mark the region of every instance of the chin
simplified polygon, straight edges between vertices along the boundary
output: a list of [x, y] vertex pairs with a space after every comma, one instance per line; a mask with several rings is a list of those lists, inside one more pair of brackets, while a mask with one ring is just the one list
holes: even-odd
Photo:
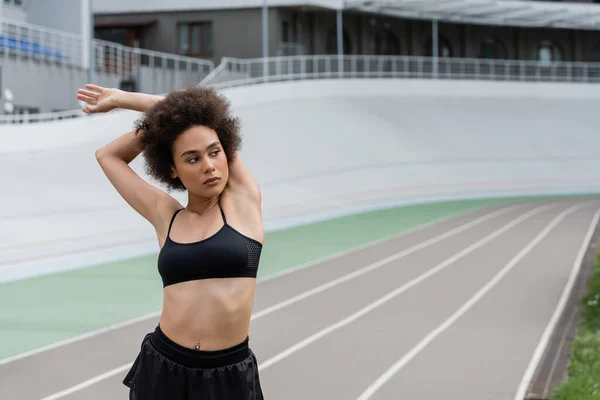
[[222, 193], [225, 187], [225, 185], [218, 185], [211, 187], [207, 187], [203, 185], [203, 187], [198, 191], [204, 195], [203, 197], [211, 197], [216, 196]]
[[227, 185], [227, 182], [222, 179], [221, 180], [220, 182], [219, 180], [219, 184], [212, 188], [210, 188], [216, 190], [220, 193], [223, 192], [223, 191]]

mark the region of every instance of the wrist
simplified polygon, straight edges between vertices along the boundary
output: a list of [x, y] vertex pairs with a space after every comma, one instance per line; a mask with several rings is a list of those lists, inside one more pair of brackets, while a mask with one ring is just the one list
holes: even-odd
[[119, 89], [115, 89], [117, 90], [115, 97], [116, 107], [118, 108], [127, 109], [131, 109], [134, 104], [131, 103], [133, 103], [131, 93], [126, 92]]

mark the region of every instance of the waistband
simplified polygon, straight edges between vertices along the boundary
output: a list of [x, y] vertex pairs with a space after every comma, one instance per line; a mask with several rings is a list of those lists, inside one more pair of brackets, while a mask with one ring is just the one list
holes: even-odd
[[217, 368], [238, 363], [245, 360], [250, 356], [249, 341], [248, 337], [242, 342], [232, 347], [226, 349], [210, 351], [189, 349], [173, 341], [165, 335], [158, 325], [154, 332], [150, 334], [150, 341], [155, 348], [166, 357], [179, 364], [191, 368]]

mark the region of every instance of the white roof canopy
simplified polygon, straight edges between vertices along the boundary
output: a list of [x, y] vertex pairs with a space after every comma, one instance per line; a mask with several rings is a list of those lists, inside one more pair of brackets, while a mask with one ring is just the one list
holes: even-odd
[[568, 3], [543, 1], [489, 0], [374, 0], [370, 1], [356, 0], [346, 0], [345, 5], [346, 10], [356, 10], [384, 15], [416, 19], [436, 20], [450, 22], [491, 25], [562, 28], [600, 30], [600, 5], [596, 4]]

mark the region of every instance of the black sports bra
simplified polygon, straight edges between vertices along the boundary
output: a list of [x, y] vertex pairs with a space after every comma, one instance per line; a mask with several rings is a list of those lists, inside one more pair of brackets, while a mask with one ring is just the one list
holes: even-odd
[[189, 243], [180, 243], [172, 241], [170, 237], [170, 231], [176, 216], [182, 209], [176, 211], [171, 220], [165, 242], [158, 256], [158, 270], [163, 282], [163, 287], [181, 282], [194, 280], [216, 278], [249, 277], [256, 278], [262, 247], [261, 243], [240, 233], [228, 224], [222, 209], [219, 203], [224, 224], [222, 228], [212, 236], [197, 242]]

